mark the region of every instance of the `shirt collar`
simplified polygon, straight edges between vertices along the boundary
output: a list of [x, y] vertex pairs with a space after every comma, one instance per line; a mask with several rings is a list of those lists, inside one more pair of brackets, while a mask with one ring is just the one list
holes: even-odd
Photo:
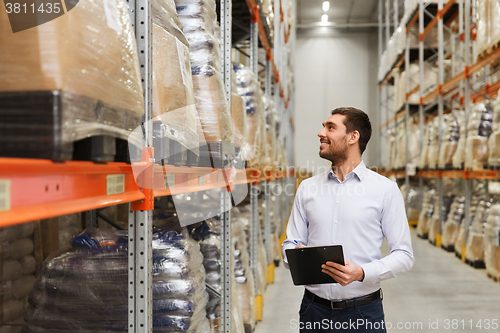
[[[367, 168], [366, 167], [364, 162], [362, 161], [353, 169], [348, 175], [352, 172], [353, 173], [357, 176], [360, 181], [362, 181], [366, 173]], [[334, 173], [332, 168], [331, 168], [328, 175], [329, 175], [329, 177], [336, 179], [338, 179], [337, 175]]]

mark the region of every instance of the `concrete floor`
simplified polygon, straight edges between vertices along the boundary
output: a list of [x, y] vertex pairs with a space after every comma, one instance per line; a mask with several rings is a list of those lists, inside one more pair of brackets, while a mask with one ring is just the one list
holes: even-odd
[[[500, 332], [500, 284], [488, 279], [484, 270], [474, 269], [457, 259], [453, 253], [448, 253], [416, 237], [416, 231], [412, 230], [413, 249], [416, 260], [413, 270], [395, 279], [384, 281], [382, 285], [387, 326], [390, 332]], [[274, 283], [268, 287], [264, 296], [264, 319], [257, 324], [255, 333], [278, 333], [299, 331], [291, 328], [291, 320], [298, 320], [298, 311], [303, 293], [303, 287], [294, 287], [289, 272], [281, 265], [276, 270]], [[385, 255], [390, 251], [385, 243], [381, 252]], [[495, 322], [499, 327], [494, 327]]]

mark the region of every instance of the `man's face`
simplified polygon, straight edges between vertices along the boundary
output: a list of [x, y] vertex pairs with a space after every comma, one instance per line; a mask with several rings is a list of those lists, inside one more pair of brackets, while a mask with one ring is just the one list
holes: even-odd
[[317, 134], [320, 139], [320, 149], [319, 153], [320, 157], [331, 161], [333, 165], [338, 165], [344, 162], [347, 158], [347, 149], [348, 149], [346, 128], [343, 122], [345, 118], [345, 115], [336, 114], [329, 117], [323, 124], [323, 129]]

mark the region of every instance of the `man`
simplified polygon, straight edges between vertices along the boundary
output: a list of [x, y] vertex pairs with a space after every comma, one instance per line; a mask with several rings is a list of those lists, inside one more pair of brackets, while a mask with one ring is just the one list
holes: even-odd
[[[331, 161], [332, 167], [329, 172], [304, 180], [298, 188], [287, 229], [287, 239], [283, 242], [282, 249], [285, 267], [287, 263], [285, 250], [304, 246], [343, 245], [345, 267], [330, 261], [322, 266], [323, 272], [334, 278], [339, 283], [307, 285], [300, 309], [300, 332], [386, 332], [380, 287], [380, 281], [394, 277], [411, 269], [414, 262], [409, 227], [405, 212], [404, 201], [396, 183], [366, 168], [361, 157], [371, 136], [371, 126], [367, 113], [351, 107], [335, 108], [318, 135], [320, 139], [320, 157]], [[381, 258], [380, 250], [384, 237], [389, 241], [390, 253], [387, 257]]]

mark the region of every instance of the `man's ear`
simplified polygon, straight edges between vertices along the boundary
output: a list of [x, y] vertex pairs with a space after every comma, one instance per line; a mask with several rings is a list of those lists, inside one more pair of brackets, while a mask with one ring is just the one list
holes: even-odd
[[349, 132], [349, 137], [348, 144], [351, 145], [352, 145], [359, 141], [360, 135], [358, 131], [356, 130], [355, 130], [350, 133]]

